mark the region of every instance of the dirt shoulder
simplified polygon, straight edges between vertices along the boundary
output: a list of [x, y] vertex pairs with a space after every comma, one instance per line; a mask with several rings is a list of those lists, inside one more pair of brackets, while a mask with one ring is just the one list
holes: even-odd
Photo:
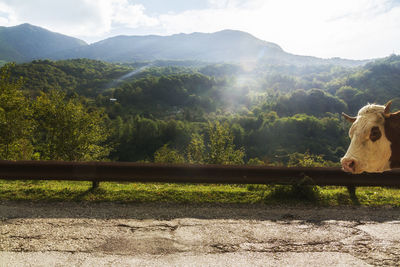
[[259, 204], [217, 204], [213, 203], [205, 204], [186, 204], [164, 203], [126, 203], [104, 202], [100, 203], [90, 202], [38, 202], [16, 201], [0, 201], [0, 219], [25, 218], [81, 218], [104, 219], [132, 219], [143, 220], [145, 219], [166, 220], [181, 218], [214, 219], [234, 219], [267, 220], [295, 219], [309, 221], [342, 220], [382, 222], [392, 220], [400, 220], [400, 207], [362, 207], [354, 206], [326, 207], [306, 206], [302, 205], [296, 206], [275, 206]]

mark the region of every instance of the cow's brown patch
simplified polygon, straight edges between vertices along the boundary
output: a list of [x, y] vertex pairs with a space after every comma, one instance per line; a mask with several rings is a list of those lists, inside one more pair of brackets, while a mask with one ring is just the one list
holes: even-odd
[[400, 111], [398, 111], [398, 112], [390, 114], [385, 118], [385, 133], [387, 138], [391, 143], [391, 150], [392, 152], [390, 160], [390, 168], [399, 168], [400, 166]]
[[369, 137], [372, 142], [374, 142], [378, 140], [379, 140], [379, 139], [382, 135], [380, 130], [379, 127], [375, 126], [376, 127], [372, 127], [370, 132], [370, 136]]

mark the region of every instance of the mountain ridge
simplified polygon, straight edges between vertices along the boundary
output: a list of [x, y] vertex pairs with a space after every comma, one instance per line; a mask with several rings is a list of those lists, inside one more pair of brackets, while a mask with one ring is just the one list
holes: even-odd
[[277, 44], [259, 39], [249, 33], [241, 31], [228, 29], [212, 33], [206, 33], [196, 32], [187, 34], [181, 33], [167, 36], [155, 35], [118, 35], [90, 44], [73, 37], [49, 31], [43, 28], [28, 24], [23, 24], [12, 27], [0, 27], [0, 60], [24, 62], [36, 59], [49, 59], [56, 60], [65, 59], [84, 58], [114, 62], [121, 62], [126, 63], [138, 61], [171, 60], [194, 60], [208, 62], [249, 63], [283, 65], [297, 65], [328, 64], [346, 66], [361, 66], [371, 60], [354, 60], [337, 58], [325, 59], [309, 56], [296, 55], [286, 52]]
[[21, 62], [44, 58], [48, 57], [52, 54], [68, 49], [86, 45], [88, 44], [82, 40], [55, 32], [50, 31], [46, 29], [26, 23], [20, 25], [9, 27], [0, 27], [0, 59], [8, 61], [14, 61]]

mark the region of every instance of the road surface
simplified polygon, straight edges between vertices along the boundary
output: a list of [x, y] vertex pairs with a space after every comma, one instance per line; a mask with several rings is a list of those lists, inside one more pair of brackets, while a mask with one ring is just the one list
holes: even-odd
[[376, 265], [399, 266], [400, 260], [400, 208], [381, 208], [349, 207], [326, 208], [299, 206], [298, 207], [253, 205], [193, 204], [170, 204], [162, 203], [140, 204], [100, 203], [35, 203], [2, 201], [0, 205], [0, 266], [256, 266], [371, 266]]

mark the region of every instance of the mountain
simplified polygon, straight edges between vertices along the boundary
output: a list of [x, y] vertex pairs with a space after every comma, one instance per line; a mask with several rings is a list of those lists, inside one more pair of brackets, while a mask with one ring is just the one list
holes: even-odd
[[194, 60], [212, 62], [246, 63], [253, 62], [269, 64], [290, 64], [297, 65], [328, 64], [350, 66], [364, 65], [367, 61], [349, 60], [337, 58], [331, 59], [323, 59], [315, 57], [294, 55], [286, 52], [278, 45], [273, 43], [261, 40], [245, 32], [233, 30], [224, 30], [213, 33], [203, 33], [177, 34], [169, 36], [159, 36], [155, 35], [143, 36], [119, 36], [113, 37], [85, 46], [65, 51], [53, 56], [57, 59], [86, 58], [116, 62], [148, 61], [159, 60]]
[[74, 49], [63, 55], [67, 58], [74, 57], [85, 57], [110, 61], [132, 61], [155, 60], [184, 60], [217, 61], [225, 62], [253, 60], [262, 55], [261, 53], [270, 54], [278, 54], [284, 52], [278, 45], [260, 40], [247, 33], [238, 31], [229, 30], [225, 30], [214, 33], [203, 33], [179, 34], [168, 36], [158, 36], [154, 35], [144, 36], [118, 36], [106, 39], [85, 47]]
[[10, 27], [0, 27], [0, 60], [22, 62], [37, 59], [46, 58], [59, 52], [84, 46], [88, 46], [85, 42], [79, 39], [46, 30], [46, 29], [28, 24], [21, 24], [21, 25]]
[[213, 33], [202, 33], [178, 34], [167, 36], [150, 35], [146, 36], [116, 36], [88, 45], [84, 41], [28, 24], [24, 24], [14, 27], [0, 27], [0, 60], [21, 62], [36, 59], [65, 59], [84, 58], [100, 60], [111, 62], [126, 62], [164, 60], [193, 60], [207, 62], [251, 63], [278, 65], [299, 65], [328, 64], [346, 66], [360, 66], [369, 61], [349, 60], [337, 58], [329, 59], [323, 59], [315, 57], [294, 55], [286, 52], [277, 44], [261, 40], [245, 32], [234, 30], [225, 30]]

